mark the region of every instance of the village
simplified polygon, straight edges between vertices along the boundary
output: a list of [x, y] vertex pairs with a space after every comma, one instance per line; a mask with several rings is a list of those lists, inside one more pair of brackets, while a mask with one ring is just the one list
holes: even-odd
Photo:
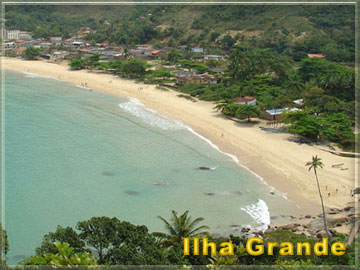
[[[172, 80], [167, 80], [167, 84], [163, 84], [156, 82], [161, 86], [165, 86], [173, 88], [178, 88], [190, 83], [201, 85], [216, 85], [220, 80], [226, 69], [228, 64], [229, 52], [224, 52], [224, 55], [216, 54], [209, 54], [205, 48], [183, 46], [155, 48], [156, 46], [149, 44], [139, 44], [131, 46], [123, 45], [112, 45], [107, 42], [97, 43], [86, 40], [86, 35], [97, 32], [88, 27], [81, 27], [76, 33], [69, 38], [65, 39], [61, 37], [50, 37], [50, 39], [37, 38], [33, 38], [33, 33], [27, 31], [17, 30], [3, 30], [3, 36], [5, 40], [4, 47], [5, 56], [16, 57], [21, 57], [26, 49], [30, 47], [36, 48], [40, 51], [39, 58], [49, 62], [58, 63], [76, 58], [84, 59], [94, 55], [99, 55], [99, 63], [108, 63], [112, 61], [140, 60], [145, 61], [151, 65], [153, 69], [160, 68], [165, 68], [171, 71]], [[172, 65], [166, 64], [163, 60], [167, 59], [169, 54], [175, 51], [186, 52], [189, 56], [191, 61], [201, 63], [213, 63], [207, 70], [200, 70], [184, 65]], [[292, 106], [262, 110], [261, 118], [270, 121], [266, 124], [276, 124], [280, 122], [284, 111], [295, 111], [300, 110], [304, 103], [303, 99], [298, 99], [293, 101]], [[231, 99], [233, 103], [239, 105], [257, 105], [256, 97], [251, 96], [242, 96]], [[307, 54], [308, 58], [322, 59], [326, 57], [324, 54]], [[179, 95], [180, 96], [195, 101], [191, 96]]]

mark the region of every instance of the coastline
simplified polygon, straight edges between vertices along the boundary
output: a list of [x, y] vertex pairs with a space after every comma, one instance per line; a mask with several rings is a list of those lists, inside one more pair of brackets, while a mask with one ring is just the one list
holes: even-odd
[[[356, 159], [337, 156], [310, 145], [300, 145], [291, 141], [292, 135], [284, 133], [278, 133], [262, 128], [267, 128], [264, 121], [249, 123], [238, 123], [224, 117], [212, 109], [214, 105], [210, 102], [200, 101], [194, 102], [178, 97], [179, 93], [171, 90], [167, 91], [157, 90], [155, 85], [146, 85], [107, 74], [93, 72], [85, 70], [71, 72], [65, 64], [60, 65], [43, 61], [28, 61], [17, 59], [2, 58], [2, 68], [16, 71], [33, 73], [72, 83], [79, 86], [86, 81], [88, 88], [109, 94], [137, 98], [145, 107], [154, 109], [161, 114], [180, 121], [197, 133], [209, 140], [223, 152], [236, 156], [239, 161], [239, 165], [244, 166], [263, 179], [269, 185], [286, 194], [289, 200], [296, 202], [299, 207], [299, 212], [293, 215], [315, 214], [320, 213], [321, 210], [313, 173], [308, 171], [304, 164], [310, 160], [313, 155], [317, 155], [323, 159], [326, 168], [318, 172], [326, 206], [331, 207], [343, 208], [350, 202], [354, 202], [354, 198], [350, 194], [350, 190], [355, 189], [355, 165]], [[343, 167], [348, 169], [343, 171], [338, 168], [332, 168], [330, 165], [344, 163]]]

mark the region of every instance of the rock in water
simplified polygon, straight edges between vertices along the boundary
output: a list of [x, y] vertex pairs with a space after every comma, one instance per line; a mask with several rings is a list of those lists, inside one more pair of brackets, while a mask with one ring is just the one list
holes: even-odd
[[132, 195], [136, 195], [139, 193], [136, 191], [131, 190], [130, 190], [123, 191], [127, 194]]
[[211, 170], [211, 168], [203, 166], [198, 167], [199, 170]]
[[114, 176], [114, 173], [108, 171], [104, 171], [103, 170], [102, 175], [107, 176]]
[[158, 185], [162, 186], [168, 184], [166, 182], [162, 181], [155, 181], [151, 183], [154, 185]]

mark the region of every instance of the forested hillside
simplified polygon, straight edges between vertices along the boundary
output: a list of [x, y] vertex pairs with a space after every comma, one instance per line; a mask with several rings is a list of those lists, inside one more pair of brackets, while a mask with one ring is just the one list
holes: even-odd
[[38, 37], [61, 36], [65, 38], [69, 37], [82, 27], [88, 27], [97, 31], [87, 36], [88, 40], [98, 42], [107, 41], [111, 44], [131, 44], [150, 43], [159, 47], [184, 45], [191, 46], [200, 46], [208, 49], [228, 51], [233, 45], [247, 43], [254, 47], [275, 49], [278, 53], [289, 55], [295, 60], [299, 60], [305, 57], [307, 53], [321, 53], [326, 55], [328, 60], [339, 62], [354, 62], [355, 24], [355, 9], [353, 5], [293, 5], [289, 6], [283, 5], [213, 5], [209, 6], [181, 5], [87, 6], [48, 6], [42, 5], [16, 6], [6, 6], [5, 15], [7, 29], [19, 29], [33, 32]]

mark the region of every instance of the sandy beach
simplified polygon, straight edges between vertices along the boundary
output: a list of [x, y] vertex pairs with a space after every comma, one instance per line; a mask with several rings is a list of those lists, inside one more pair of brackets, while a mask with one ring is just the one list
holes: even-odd
[[[237, 156], [239, 162], [264, 179], [269, 185], [286, 194], [288, 199], [296, 202], [300, 208], [294, 215], [309, 214], [316, 214], [321, 212], [319, 197], [313, 172], [309, 172], [304, 163], [311, 160], [312, 156], [318, 155], [326, 166], [318, 172], [326, 207], [344, 208], [349, 202], [355, 202], [350, 193], [355, 187], [355, 176], [357, 172], [358, 161], [353, 158], [341, 157], [319, 149], [326, 146], [314, 146], [292, 142], [293, 136], [289, 134], [270, 129], [263, 120], [250, 122], [236, 122], [226, 118], [213, 109], [214, 105], [210, 102], [199, 101], [195, 102], [179, 97], [176, 91], [161, 91], [154, 85], [146, 85], [107, 74], [102, 74], [85, 70], [77, 71], [71, 71], [65, 63], [61, 65], [42, 61], [26, 61], [18, 59], [2, 58], [2, 69], [28, 72], [51, 77], [78, 85], [86, 83], [89, 88], [109, 94], [136, 98], [147, 107], [154, 109], [161, 114], [180, 121], [193, 128], [196, 132], [209, 139], [223, 151]], [[343, 170], [331, 166], [339, 163], [344, 163]]]

